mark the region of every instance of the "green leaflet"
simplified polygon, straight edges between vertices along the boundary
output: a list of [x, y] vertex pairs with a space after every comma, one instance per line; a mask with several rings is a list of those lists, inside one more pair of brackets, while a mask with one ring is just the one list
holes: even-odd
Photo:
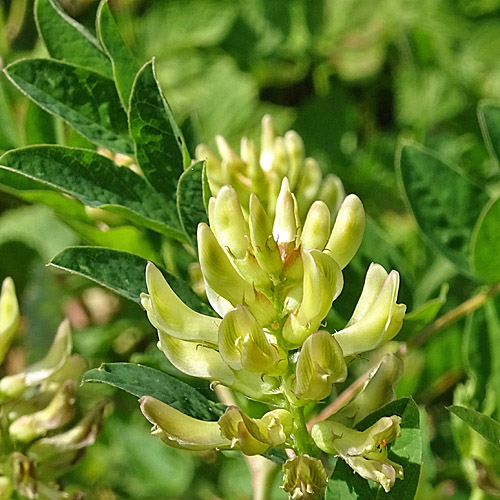
[[40, 35], [44, 42], [51, 57], [84, 67], [110, 78], [113, 76], [110, 61], [101, 48], [97, 39], [83, 26], [66, 14], [56, 0], [36, 0], [35, 7], [35, 18]]
[[190, 161], [185, 142], [179, 129], [175, 122], [167, 102], [162, 93], [154, 73], [154, 65], [152, 61], [143, 66], [137, 75], [134, 83], [130, 100], [129, 117], [130, 134], [135, 143], [136, 155], [137, 160], [145, 176], [157, 190], [173, 198], [176, 192], [177, 182], [185, 167], [189, 165]]
[[490, 443], [500, 451], [500, 423], [488, 416], [471, 409], [454, 405], [446, 408], [452, 413], [464, 421], [473, 429], [480, 434]]
[[67, 217], [63, 214], [59, 214], [59, 218], [69, 226], [89, 244], [127, 252], [134, 254], [161, 265], [161, 260], [157, 252], [153, 247], [146, 234], [138, 228], [130, 225], [124, 225], [117, 227], [111, 227], [104, 231], [93, 225], [77, 219], [73, 217]]
[[[133, 301], [140, 303], [140, 294], [147, 291], [145, 272], [147, 260], [134, 254], [102, 247], [68, 247], [53, 258], [50, 265], [85, 277]], [[186, 282], [163, 271], [170, 286], [183, 302], [193, 309], [201, 313], [214, 315], [211, 310], [192, 290]]]
[[208, 218], [204, 202], [210, 195], [206, 173], [203, 160], [194, 164], [190, 167], [181, 175], [177, 188], [177, 204], [179, 217], [184, 230], [188, 236], [194, 247], [196, 247], [196, 236], [198, 224], [202, 222], [208, 223]]
[[128, 363], [104, 363], [97, 369], [92, 369], [84, 374], [83, 382], [101, 382], [119, 388], [138, 397], [149, 395], [194, 418], [209, 421], [217, 420], [224, 412], [223, 406], [211, 401], [191, 386], [161, 371], [145, 366]]
[[500, 198], [490, 202], [484, 209], [480, 215], [474, 230], [471, 247], [471, 252], [472, 268], [477, 276], [487, 282], [494, 283], [500, 281], [500, 241], [498, 225], [500, 218]]
[[119, 153], [132, 154], [133, 148], [128, 133], [127, 117], [121, 105], [113, 80], [84, 68], [49, 59], [29, 59], [16, 62], [8, 66], [5, 71], [10, 80], [24, 93], [45, 110], [60, 117], [86, 138], [94, 143]]
[[419, 411], [417, 406], [412, 399], [405, 398], [394, 401], [363, 419], [356, 427], [357, 430], [364, 430], [384, 416], [398, 415], [402, 417], [401, 428], [401, 434], [392, 445], [389, 454], [390, 459], [404, 466], [404, 480], [398, 479], [388, 494], [374, 483], [368, 481], [354, 474], [350, 468], [342, 460], [338, 459], [332, 476], [329, 481], [326, 493], [325, 500], [332, 500], [341, 498], [343, 500], [363, 500], [370, 498], [381, 500], [413, 500], [417, 489], [422, 459], [422, 443]]
[[492, 157], [496, 159], [497, 163], [500, 162], [500, 104], [489, 101], [482, 101], [478, 106], [477, 112], [480, 125], [484, 140]]
[[97, 15], [97, 30], [100, 42], [111, 60], [113, 69], [113, 73], [117, 90], [124, 108], [128, 110], [128, 105], [131, 92], [137, 69], [135, 62], [132, 56], [119, 33], [118, 28], [109, 7], [107, 0], [104, 0], [99, 7]]
[[[118, 166], [109, 159], [90, 150], [53, 146], [32, 146], [7, 152], [0, 159], [1, 168], [25, 176], [30, 180], [34, 180], [73, 196], [87, 205], [94, 207], [100, 207], [125, 216], [136, 223], [180, 240], [185, 240], [175, 211], [169, 210], [169, 200], [156, 191], [142, 178], [127, 168]], [[0, 171], [0, 183], [6, 183], [2, 176]]]
[[401, 147], [397, 168], [400, 181], [408, 206], [413, 213], [425, 238], [464, 273], [470, 274], [469, 247], [472, 230], [482, 208], [488, 201], [487, 195], [458, 171], [442, 161], [431, 151], [418, 145], [408, 144]]

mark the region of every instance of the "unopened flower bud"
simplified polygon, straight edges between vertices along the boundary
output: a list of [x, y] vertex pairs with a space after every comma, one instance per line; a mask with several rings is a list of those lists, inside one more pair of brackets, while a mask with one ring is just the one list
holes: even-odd
[[318, 194], [318, 199], [325, 202], [329, 208], [331, 216], [335, 216], [341, 204], [345, 197], [344, 187], [340, 178], [333, 174], [329, 174], [322, 182], [321, 188]]
[[247, 308], [240, 305], [226, 314], [219, 328], [219, 351], [224, 361], [232, 368], [236, 370], [244, 369], [253, 372], [275, 375], [282, 374], [288, 365], [286, 353], [275, 344], [270, 343], [259, 323]]
[[231, 405], [219, 420], [220, 431], [223, 436], [231, 441], [231, 447], [240, 449], [245, 455], [256, 455], [266, 452], [269, 448], [283, 445], [288, 438], [292, 430], [292, 416], [287, 410], [281, 409], [274, 410], [267, 413], [260, 419], [253, 419], [249, 417], [237, 407]]
[[209, 227], [205, 223], [200, 223], [198, 227], [198, 246], [200, 263], [204, 278], [211, 289], [228, 300], [234, 306], [238, 304], [251, 303], [254, 301], [254, 291], [252, 285], [244, 280], [237, 272], [220, 246], [217, 240]]
[[298, 400], [297, 404], [302, 405], [312, 401], [319, 401], [327, 397], [331, 392], [333, 384], [344, 381], [347, 375], [347, 367], [340, 347], [332, 335], [326, 331], [318, 331], [313, 333], [305, 340], [298, 357], [295, 379], [292, 383], [292, 392]]
[[374, 349], [391, 340], [400, 331], [406, 308], [405, 304], [396, 304], [399, 287], [399, 273], [393, 271], [383, 279], [385, 271], [382, 267], [373, 263], [368, 270], [363, 290], [352, 317], [346, 328], [335, 333], [335, 337], [342, 348], [345, 357]]
[[226, 183], [221, 171], [221, 162], [217, 156], [209, 147], [204, 144], [199, 144], [196, 148], [195, 154], [196, 160], [204, 160], [211, 191], [216, 194], [222, 185]]
[[318, 328], [330, 309], [333, 300], [340, 294], [343, 284], [343, 277], [340, 269], [336, 262], [326, 254], [317, 250], [302, 250], [302, 257], [304, 269], [302, 301], [298, 308], [288, 318], [283, 328], [283, 337], [291, 344], [300, 346], [307, 336]]
[[288, 243], [294, 241], [298, 231], [295, 211], [296, 213], [295, 201], [289, 187], [288, 179], [285, 177], [282, 182], [280, 192], [276, 204], [276, 210], [273, 228], [273, 235], [276, 242], [281, 243]]
[[[98, 404], [89, 412], [75, 425], [67, 431], [53, 436], [41, 438], [33, 443], [28, 450], [28, 455], [40, 462], [47, 462], [63, 454], [68, 454], [69, 461], [74, 461], [75, 454], [67, 453], [77, 451], [93, 444], [97, 438], [101, 430], [104, 412], [109, 404], [104, 401]], [[61, 465], [60, 459], [57, 465]]]
[[287, 460], [283, 466], [283, 488], [290, 496], [291, 500], [316, 500], [327, 485], [327, 476], [323, 465], [321, 461], [308, 455], [299, 455], [291, 459]]
[[282, 263], [278, 246], [273, 237], [271, 222], [259, 200], [253, 193], [250, 197], [249, 208], [249, 222], [250, 238], [257, 261], [264, 271], [271, 275], [276, 275], [280, 273], [282, 268]]
[[8, 277], [3, 281], [0, 299], [0, 363], [2, 362], [6, 353], [17, 330], [19, 319], [19, 309], [15, 291], [14, 283], [12, 279]]
[[314, 249], [323, 250], [330, 236], [330, 211], [327, 205], [321, 201], [316, 201], [311, 206], [306, 217], [301, 237], [302, 244], [302, 248], [308, 250]]
[[210, 225], [221, 247], [228, 250], [229, 254], [237, 259], [242, 259], [245, 257], [249, 243], [247, 238], [249, 234], [247, 224], [244, 218], [238, 196], [233, 187], [226, 185], [221, 188], [216, 198], [215, 205], [213, 211], [213, 216], [210, 220]]
[[189, 416], [150, 396], [144, 396], [140, 398], [140, 407], [143, 414], [153, 426], [152, 430], [152, 434], [158, 437], [165, 443], [175, 448], [194, 450], [227, 449], [231, 447], [231, 440], [221, 436], [220, 428], [218, 422], [209, 422], [196, 419]]
[[64, 320], [60, 325], [51, 347], [44, 359], [28, 367], [19, 373], [5, 377], [0, 380], [0, 398], [11, 398], [19, 396], [26, 388], [37, 384], [49, 378], [64, 366], [71, 353], [72, 345], [70, 326], [68, 320]]
[[303, 166], [305, 150], [303, 141], [299, 134], [291, 129], [285, 134], [284, 139], [285, 147], [288, 154], [289, 164], [290, 164], [287, 175], [289, 179], [291, 189], [294, 190]]
[[74, 398], [75, 384], [74, 380], [69, 380], [64, 383], [46, 408], [35, 413], [21, 416], [11, 423], [9, 430], [9, 434], [14, 441], [18, 441], [26, 443], [44, 435], [49, 431], [56, 429], [65, 425], [73, 418], [75, 410], [74, 408], [75, 400]]
[[261, 150], [260, 163], [265, 172], [271, 170], [273, 162], [273, 148], [275, 139], [277, 134], [273, 123], [271, 115], [266, 115], [262, 118], [261, 125]]
[[242, 160], [239, 156], [229, 144], [223, 136], [217, 135], [215, 139], [219, 153], [222, 158], [222, 162], [226, 164], [229, 169], [236, 169], [240, 168], [244, 165]]
[[317, 195], [322, 183], [322, 174], [321, 169], [316, 160], [312, 158], [306, 158], [304, 164], [301, 177], [295, 192], [296, 192], [297, 202], [300, 209], [300, 217], [304, 218], [312, 202], [319, 197]]
[[181, 340], [191, 341], [216, 346], [217, 342], [217, 333], [220, 320], [194, 311], [184, 304], [173, 291], [159, 270], [152, 263], [148, 263], [146, 270], [146, 279], [149, 295], [142, 294], [141, 298], [142, 304], [145, 309], [152, 324], [164, 334], [168, 334]]
[[346, 197], [342, 203], [338, 212], [331, 235], [326, 245], [325, 250], [332, 258], [336, 260], [341, 269], [345, 268], [355, 255], [361, 243], [363, 237], [365, 225], [365, 214], [362, 202], [356, 195], [352, 194]]
[[403, 373], [403, 360], [395, 353], [390, 353], [385, 355], [377, 366], [373, 369], [361, 390], [349, 401], [347, 405], [341, 408], [332, 418], [334, 420], [350, 427], [354, 426], [368, 415], [387, 404], [396, 398], [395, 389], [396, 385]]
[[395, 415], [390, 417], [383, 417], [366, 430], [361, 432], [347, 427], [331, 420], [320, 422], [314, 425], [311, 431], [311, 435], [317, 446], [327, 453], [340, 456], [350, 467], [362, 477], [380, 483], [387, 493], [395, 482], [396, 478], [403, 479], [403, 467], [387, 458], [387, 445], [393, 442], [401, 433], [400, 426], [401, 418]]

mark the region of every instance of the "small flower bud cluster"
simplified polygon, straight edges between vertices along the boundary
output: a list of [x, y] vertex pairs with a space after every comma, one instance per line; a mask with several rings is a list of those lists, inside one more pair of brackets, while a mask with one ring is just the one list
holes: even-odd
[[217, 136], [216, 141], [219, 157], [203, 143], [196, 148], [196, 160], [206, 160], [207, 175], [212, 193], [216, 196], [224, 185], [232, 185], [236, 190], [241, 201], [246, 207], [252, 193], [257, 196], [269, 215], [273, 217], [277, 199], [283, 178], [288, 177], [291, 190], [295, 193], [300, 217], [304, 218], [312, 203], [317, 199], [325, 202], [333, 217], [344, 197], [343, 185], [339, 178], [331, 173], [324, 178], [320, 167], [315, 159], [305, 156], [305, 148], [301, 137], [292, 129], [282, 137], [277, 134], [271, 116], [267, 115], [262, 118], [261, 133], [261, 146], [260, 151], [253, 141], [245, 137], [241, 139], [240, 155], [236, 153], [222, 136]]
[[[77, 498], [59, 490], [54, 481], [84, 455], [86, 447], [94, 442], [99, 433], [105, 404], [101, 403], [68, 430], [68, 426], [75, 416], [75, 393], [76, 385], [85, 367], [85, 361], [78, 354], [71, 354], [72, 344], [69, 322], [65, 320], [61, 324], [50, 349], [43, 359], [14, 374], [7, 375], [0, 379], [0, 410], [3, 416], [0, 423], [3, 438], [0, 456], [0, 500], [5, 500], [17, 497], [15, 492], [29, 499], [46, 498], [62, 499]], [[0, 363], [4, 359], [17, 329], [19, 312], [13, 281], [8, 277], [3, 284], [0, 299]]]
[[[250, 418], [239, 408], [230, 406], [218, 422], [205, 422], [194, 419], [149, 396], [141, 399], [141, 409], [153, 426], [153, 433], [172, 446], [190, 449], [238, 449], [248, 455], [262, 454], [275, 447], [293, 449], [298, 456], [285, 464], [285, 490], [294, 498], [315, 498], [326, 484], [326, 475], [320, 461], [310, 456], [319, 449], [339, 456], [364, 478], [379, 482], [387, 491], [402, 474], [401, 467], [387, 459], [387, 445], [399, 435], [399, 416], [383, 419], [364, 433], [352, 429], [360, 420], [394, 398], [394, 385], [401, 376], [402, 360], [394, 354], [387, 355], [372, 372], [362, 389], [328, 421], [317, 424], [309, 435], [304, 424], [303, 406], [324, 400], [331, 394], [333, 385], [346, 380], [348, 363], [357, 354], [377, 348], [391, 340], [400, 331], [406, 307], [397, 303], [400, 276], [396, 271], [386, 272], [381, 265], [372, 264], [368, 270], [361, 295], [350, 320], [342, 330], [332, 333], [321, 328], [323, 322], [344, 284], [342, 271], [355, 255], [361, 243], [365, 222], [364, 206], [355, 194], [347, 196], [336, 211], [320, 199], [310, 203], [304, 217], [300, 213], [298, 194], [291, 189], [290, 175], [295, 186], [305, 172], [292, 162], [280, 171], [278, 159], [287, 157], [286, 145], [303, 156], [303, 146], [299, 147], [296, 134], [280, 142], [269, 131], [269, 122], [265, 120], [262, 152], [259, 164], [262, 171], [278, 171], [283, 174], [276, 198], [266, 197], [266, 204], [253, 191], [242, 199], [241, 191], [230, 185], [216, 185], [217, 195], [210, 199], [208, 209], [209, 225], [203, 223], [198, 226], [198, 247], [200, 267], [208, 300], [219, 317], [207, 316], [192, 310], [177, 297], [157, 268], [149, 263], [146, 273], [148, 294], [142, 294], [142, 304], [159, 334], [159, 346], [173, 365], [185, 373], [221, 384], [274, 408], [259, 419]], [[241, 172], [240, 181], [253, 171], [219, 138], [225, 174]], [[257, 158], [257, 153], [246, 143], [247, 158]], [[277, 143], [283, 146], [285, 153], [278, 155]], [[273, 209], [269, 210], [270, 199], [275, 199]], [[331, 213], [337, 214], [332, 225]]]

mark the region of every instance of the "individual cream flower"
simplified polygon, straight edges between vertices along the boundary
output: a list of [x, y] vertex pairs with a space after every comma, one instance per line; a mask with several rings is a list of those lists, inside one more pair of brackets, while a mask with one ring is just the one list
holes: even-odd
[[230, 406], [218, 422], [207, 422], [189, 416], [150, 396], [143, 396], [140, 400], [141, 410], [146, 417], [153, 425], [152, 434], [158, 437], [171, 447], [193, 450], [228, 449], [239, 449], [247, 455], [254, 455], [266, 452], [269, 448], [283, 445], [289, 438], [292, 428], [292, 418], [289, 412], [283, 409], [279, 409], [268, 412], [261, 419], [252, 419], [235, 406]]
[[283, 488], [290, 496], [291, 500], [316, 500], [327, 485], [327, 478], [325, 470], [321, 461], [308, 455], [299, 455], [291, 459], [287, 460], [283, 466]]
[[391, 340], [398, 333], [401, 328], [406, 309], [405, 304], [396, 304], [399, 287], [399, 273], [392, 271], [388, 274], [379, 264], [372, 264], [368, 270], [362, 292], [352, 316], [346, 327], [334, 334], [339, 343], [345, 356], [349, 356], [374, 349]]
[[231, 448], [238, 447], [245, 455], [253, 455], [265, 453], [270, 448], [284, 445], [288, 439], [292, 430], [292, 416], [287, 410], [281, 409], [272, 410], [259, 419], [253, 419], [249, 417], [236, 406], [230, 406], [219, 420], [219, 424], [222, 436], [231, 440]]
[[393, 442], [401, 433], [400, 426], [401, 418], [395, 415], [390, 417], [383, 417], [366, 430], [361, 432], [347, 427], [331, 420], [321, 422], [314, 425], [311, 431], [312, 437], [319, 448], [328, 453], [338, 455], [356, 472], [362, 477], [379, 483], [387, 493], [398, 478], [403, 480], [403, 467], [387, 458], [387, 445]]
[[312, 401], [319, 401], [327, 397], [331, 392], [333, 383], [344, 381], [347, 375], [347, 367], [342, 354], [340, 347], [334, 338], [329, 332], [323, 331], [317, 331], [310, 335], [305, 341], [299, 353], [296, 369], [296, 374], [292, 375], [291, 386], [291, 390], [297, 399], [297, 405], [300, 406]]

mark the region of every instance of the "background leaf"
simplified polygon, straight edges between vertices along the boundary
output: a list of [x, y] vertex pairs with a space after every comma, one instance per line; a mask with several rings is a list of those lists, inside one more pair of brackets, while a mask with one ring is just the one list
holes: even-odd
[[441, 160], [431, 151], [416, 145], [404, 145], [400, 151], [397, 166], [402, 187], [409, 207], [413, 213], [425, 238], [466, 274], [471, 272], [468, 251], [472, 230], [482, 208], [488, 202], [488, 197], [483, 191], [473, 184], [462, 174]]
[[135, 143], [137, 160], [145, 176], [157, 190], [173, 198], [176, 192], [177, 181], [182, 173], [186, 161], [187, 149], [181, 133], [175, 122], [170, 109], [162, 93], [155, 76], [153, 62], [149, 62], [142, 67], [137, 76], [133, 86], [130, 102], [129, 116], [130, 134]]
[[481, 102], [478, 107], [478, 116], [484, 140], [492, 157], [496, 159], [497, 169], [500, 164], [500, 104], [486, 100]]
[[490, 443], [500, 451], [500, 423], [488, 416], [480, 413], [472, 409], [470, 409], [460, 406], [455, 405], [448, 407], [449, 411], [464, 421], [473, 429], [480, 434]]
[[90, 150], [52, 146], [32, 146], [10, 151], [0, 158], [1, 167], [38, 181], [43, 186], [44, 184], [70, 194], [89, 206], [106, 208], [110, 211], [119, 213], [144, 226], [179, 239], [185, 239], [175, 212], [169, 211], [167, 200], [153, 189], [144, 179], [127, 168], [118, 166], [109, 159]]
[[492, 201], [485, 207], [480, 216], [475, 227], [471, 248], [471, 257], [473, 270], [478, 277], [488, 282], [496, 282], [500, 281], [500, 237], [499, 232], [500, 210], [500, 198]]
[[203, 160], [194, 164], [190, 167], [181, 175], [177, 188], [177, 204], [180, 221], [193, 246], [196, 247], [197, 237], [197, 227], [200, 222], [209, 223], [204, 201], [205, 197], [204, 186], [207, 181], [205, 169]]
[[89, 31], [66, 13], [56, 0], [35, 0], [35, 18], [39, 32], [51, 57], [88, 68], [104, 76], [111, 78], [112, 72], [110, 60], [102, 50], [98, 41]]
[[133, 148], [128, 135], [127, 117], [121, 105], [113, 80], [84, 68], [49, 59], [30, 59], [16, 62], [8, 66], [5, 71], [10, 80], [24, 93], [45, 110], [60, 117], [90, 141], [116, 152], [127, 154], [133, 154]]
[[107, 0], [101, 3], [97, 15], [97, 31], [101, 42], [112, 63], [114, 79], [121, 100], [124, 108], [128, 109], [130, 95], [137, 70], [138, 69], [132, 56], [124, 42], [121, 36], [108, 4]]
[[101, 382], [121, 389], [140, 398], [145, 395], [151, 396], [194, 418], [211, 421], [216, 420], [223, 414], [224, 410], [222, 406], [211, 401], [191, 386], [161, 371], [145, 366], [128, 363], [105, 363], [98, 368], [86, 372], [83, 378], [83, 382]]
[[[85, 277], [123, 296], [140, 304], [140, 294], [147, 291], [145, 272], [147, 260], [136, 255], [121, 251], [97, 247], [69, 247], [54, 257], [49, 264], [53, 266]], [[188, 306], [202, 313], [213, 315], [212, 311], [192, 290], [186, 282], [167, 273], [162, 271], [172, 289]]]

